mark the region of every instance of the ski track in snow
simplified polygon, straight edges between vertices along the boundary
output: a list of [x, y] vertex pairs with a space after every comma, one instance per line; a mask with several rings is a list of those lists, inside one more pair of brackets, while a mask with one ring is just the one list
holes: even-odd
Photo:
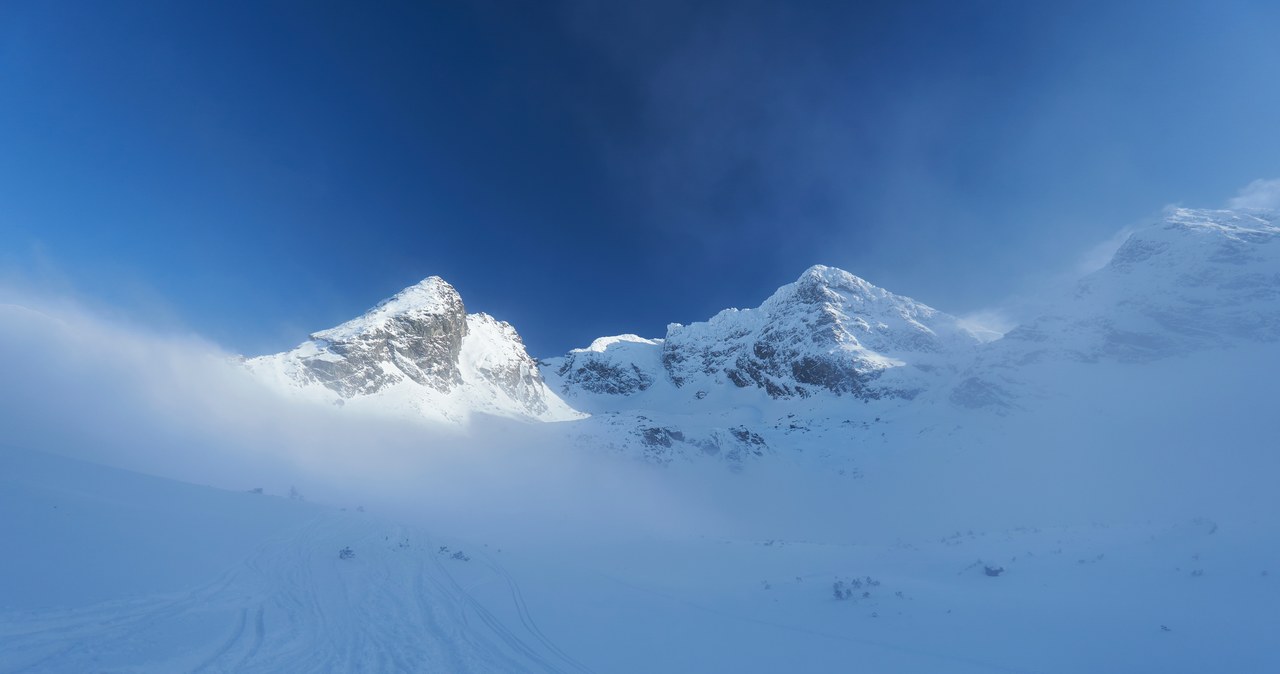
[[[0, 672], [271, 672], [284, 671], [403, 672], [434, 671], [465, 672], [592, 671], [563, 651], [537, 627], [515, 579], [491, 558], [468, 562], [444, 556], [430, 538], [393, 525], [373, 526], [371, 518], [343, 513], [324, 513], [290, 536], [270, 542], [242, 564], [212, 582], [179, 595], [105, 602], [87, 607], [0, 614]], [[483, 575], [471, 585], [499, 582], [505, 585], [513, 606], [486, 606], [455, 574]], [[340, 560], [336, 552], [347, 545], [357, 552], [353, 559]], [[518, 623], [507, 624], [500, 615], [518, 615]]]
[[606, 574], [597, 575], [619, 585], [691, 608], [695, 610], [724, 620], [745, 622], [816, 637], [827, 640], [840, 641], [879, 650], [917, 657], [923, 661], [937, 664], [938, 671], [963, 672], [993, 672], [1035, 674], [1032, 670], [1016, 669], [972, 658], [945, 654], [883, 641], [856, 637], [846, 634], [838, 634], [731, 612], [704, 605], [676, 595], [640, 585]]

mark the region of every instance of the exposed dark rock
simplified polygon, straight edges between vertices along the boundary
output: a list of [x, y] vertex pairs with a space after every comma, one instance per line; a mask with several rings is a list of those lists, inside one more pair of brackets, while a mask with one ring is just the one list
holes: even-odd
[[[406, 377], [422, 385], [445, 393], [461, 382], [458, 359], [467, 330], [466, 312], [461, 298], [451, 286], [441, 280], [434, 290], [440, 301], [431, 311], [407, 311], [367, 325], [368, 330], [355, 331], [336, 329], [316, 333], [310, 336], [322, 349], [319, 354], [299, 359], [306, 375], [344, 397], [371, 394]], [[388, 372], [381, 363], [393, 363], [395, 368]]]
[[652, 385], [654, 379], [634, 364], [620, 365], [588, 357], [569, 356], [557, 372], [562, 377], [564, 393], [575, 387], [595, 394], [627, 395], [646, 390]]

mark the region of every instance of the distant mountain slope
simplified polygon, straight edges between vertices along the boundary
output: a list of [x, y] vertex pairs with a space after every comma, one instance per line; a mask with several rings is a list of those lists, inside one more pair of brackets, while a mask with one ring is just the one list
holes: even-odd
[[518, 333], [508, 324], [482, 313], [468, 314], [458, 292], [440, 277], [430, 277], [384, 301], [360, 317], [311, 335], [310, 339], [289, 352], [249, 359], [244, 364], [264, 381], [285, 392], [317, 401], [440, 421], [464, 423], [476, 413], [541, 421], [565, 420], [580, 417], [544, 385], [535, 361], [528, 355]]
[[1082, 278], [1071, 292], [1047, 303], [1045, 311], [996, 340], [986, 342], [963, 327], [957, 318], [832, 267], [814, 266], [753, 309], [726, 309], [704, 322], [672, 326], [657, 340], [629, 335], [598, 338], [590, 346], [538, 362], [530, 358], [514, 328], [484, 314], [468, 314], [457, 291], [434, 276], [384, 301], [359, 318], [318, 333], [290, 352], [246, 360], [248, 369], [280, 390], [315, 401], [463, 425], [477, 413], [536, 421], [580, 420], [563, 428], [577, 443], [638, 455], [658, 463], [709, 455], [735, 464], [778, 451], [840, 467], [848, 463], [848, 449], [884, 435], [891, 420], [908, 416], [919, 429], [976, 421], [972, 414], [1008, 414], [1065, 385], [1043, 368], [1054, 364], [1133, 363], [1175, 357], [1206, 349], [1280, 341], [1280, 216], [1262, 211], [1172, 209], [1159, 221], [1133, 232], [1104, 267]]
[[662, 464], [680, 456], [716, 456], [735, 464], [771, 452], [774, 446], [794, 445], [805, 434], [805, 445], [821, 437], [840, 436], [855, 426], [864, 433], [884, 410], [908, 403], [924, 391], [949, 385], [971, 358], [981, 341], [953, 317], [909, 298], [893, 294], [847, 272], [832, 267], [814, 266], [753, 309], [723, 311], [706, 322], [670, 326], [664, 339], [646, 339], [631, 335], [597, 339], [590, 347], [542, 362], [544, 377], [568, 402], [597, 416], [573, 426], [580, 442], [636, 453]]
[[1180, 208], [1171, 210], [1163, 221], [1135, 232], [1123, 243], [1106, 266], [1082, 279], [1072, 294], [1047, 314], [1007, 334], [1006, 341], [1048, 344], [1084, 361], [1105, 358], [1127, 361], [1140, 361], [1244, 341], [1276, 341], [1280, 333], [1280, 215], [1258, 211], [1196, 210]]
[[1141, 363], [1188, 355], [1202, 350], [1280, 341], [1280, 214], [1264, 211], [1175, 209], [1170, 209], [1160, 221], [1132, 232], [1104, 267], [1081, 278], [1069, 294], [1049, 303], [1043, 312], [983, 348], [951, 395], [951, 401], [965, 408], [1010, 408], [1032, 391], [1037, 395], [1055, 386], [1040, 370], [1062, 363]]
[[1178, 209], [1132, 233], [1103, 268], [1082, 278], [1070, 293], [1050, 302], [1039, 316], [1013, 329], [1001, 339], [983, 343], [953, 317], [837, 269], [815, 266], [754, 309], [724, 311], [704, 323], [671, 326], [663, 339], [647, 340], [631, 335], [596, 340], [591, 347], [541, 362], [547, 382], [569, 401], [597, 417], [577, 424], [582, 442], [635, 453], [657, 463], [709, 454], [736, 462], [774, 452], [829, 456], [831, 466], [844, 465], [852, 452], [833, 452], [832, 446], [858, 446], [879, 436], [870, 430], [907, 414], [918, 432], [948, 424], [981, 423], [979, 413], [1011, 414], [1032, 400], [1083, 382], [1066, 383], [1052, 368], [1064, 364], [1135, 363], [1181, 356], [1207, 349], [1280, 341], [1280, 215], [1263, 211]]
[[859, 398], [912, 398], [928, 385], [931, 373], [966, 355], [979, 340], [959, 325], [957, 319], [911, 299], [889, 292], [843, 270], [814, 265], [795, 282], [779, 289], [757, 309], [723, 311], [704, 323], [671, 326], [663, 345], [663, 362], [673, 383], [682, 387], [720, 386], [729, 383], [742, 388], [757, 386], [773, 398], [808, 397], [822, 392]]
[[560, 393], [575, 402], [602, 396], [630, 396], [656, 387], [680, 389], [674, 395], [683, 400], [704, 400], [720, 389], [758, 389], [772, 399], [806, 398], [817, 395], [849, 396], [856, 399], [912, 398], [925, 388], [938, 371], [965, 357], [980, 342], [953, 317], [908, 298], [896, 295], [833, 267], [813, 266], [795, 282], [779, 289], [757, 309], [726, 309], [706, 322], [670, 326], [664, 339], [648, 340], [631, 335], [597, 339], [591, 347], [572, 351], [564, 357], [543, 361], [544, 375]]

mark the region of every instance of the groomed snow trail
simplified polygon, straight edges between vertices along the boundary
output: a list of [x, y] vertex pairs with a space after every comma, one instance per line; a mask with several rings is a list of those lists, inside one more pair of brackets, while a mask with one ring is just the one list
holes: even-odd
[[[515, 581], [492, 557], [453, 556], [456, 552], [424, 535], [360, 512], [322, 512], [299, 530], [263, 545], [250, 559], [211, 582], [181, 594], [104, 602], [86, 607], [0, 613], [0, 671], [27, 672], [127, 671], [132, 672], [473, 672], [589, 672], [538, 629]], [[506, 587], [512, 606], [486, 606], [471, 590], [490, 583]], [[342, 560], [338, 552], [349, 546], [355, 556]]]

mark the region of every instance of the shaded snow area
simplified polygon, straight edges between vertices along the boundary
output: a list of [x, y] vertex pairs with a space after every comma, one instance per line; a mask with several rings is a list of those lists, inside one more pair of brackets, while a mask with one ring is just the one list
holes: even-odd
[[[966, 447], [921, 474], [922, 487], [912, 487], [920, 456], [854, 482], [788, 476], [709, 483], [715, 495], [692, 500], [652, 521], [587, 522], [581, 528], [510, 513], [516, 524], [453, 523], [446, 507], [436, 516], [357, 504], [320, 505], [275, 494], [221, 491], [36, 453], [0, 451], [0, 534], [9, 549], [0, 588], [0, 671], [63, 672], [108, 671], [181, 672], [443, 671], [460, 672], [847, 671], [850, 666], [892, 672], [1270, 671], [1278, 664], [1269, 639], [1278, 626], [1280, 539], [1272, 497], [1235, 503], [1194, 498], [1187, 508], [1143, 507], [1111, 492], [1136, 475], [1088, 477], [1107, 461], [1087, 452], [1074, 472], [1063, 459], [1030, 484], [1002, 490], [998, 483], [1035, 467], [1003, 455], [959, 461]], [[1233, 468], [1198, 477], [1205, 489], [1265, 487]], [[1152, 482], [1198, 480], [1166, 462], [1156, 462]], [[688, 474], [671, 480], [681, 490], [691, 490], [714, 476]], [[1035, 503], [1037, 486], [1072, 503], [1062, 507]], [[1137, 501], [1162, 490], [1135, 483]], [[672, 527], [664, 520], [688, 513], [692, 524]], [[882, 488], [849, 498], [875, 480]]]
[[531, 619], [518, 587], [488, 551], [464, 549], [364, 512], [309, 505], [289, 498], [197, 487], [43, 455], [4, 450], [0, 455], [5, 520], [0, 526], [0, 536], [22, 548], [7, 561], [0, 619], [0, 667], [3, 671], [306, 672], [331, 671], [583, 671], [583, 667], [548, 639]]
[[1110, 260], [999, 339], [978, 338], [952, 316], [830, 267], [813, 267], [754, 309], [728, 310], [703, 323], [671, 326], [662, 338], [608, 337], [554, 359], [533, 360], [512, 325], [467, 310], [447, 282], [430, 278], [337, 328], [316, 333], [294, 351], [245, 360], [193, 337], [158, 334], [50, 301], [0, 305], [0, 349], [7, 367], [0, 409], [0, 672], [1209, 672], [1280, 672], [1280, 522], [1279, 514], [1280, 232], [1274, 212], [1175, 210], [1129, 237]]

